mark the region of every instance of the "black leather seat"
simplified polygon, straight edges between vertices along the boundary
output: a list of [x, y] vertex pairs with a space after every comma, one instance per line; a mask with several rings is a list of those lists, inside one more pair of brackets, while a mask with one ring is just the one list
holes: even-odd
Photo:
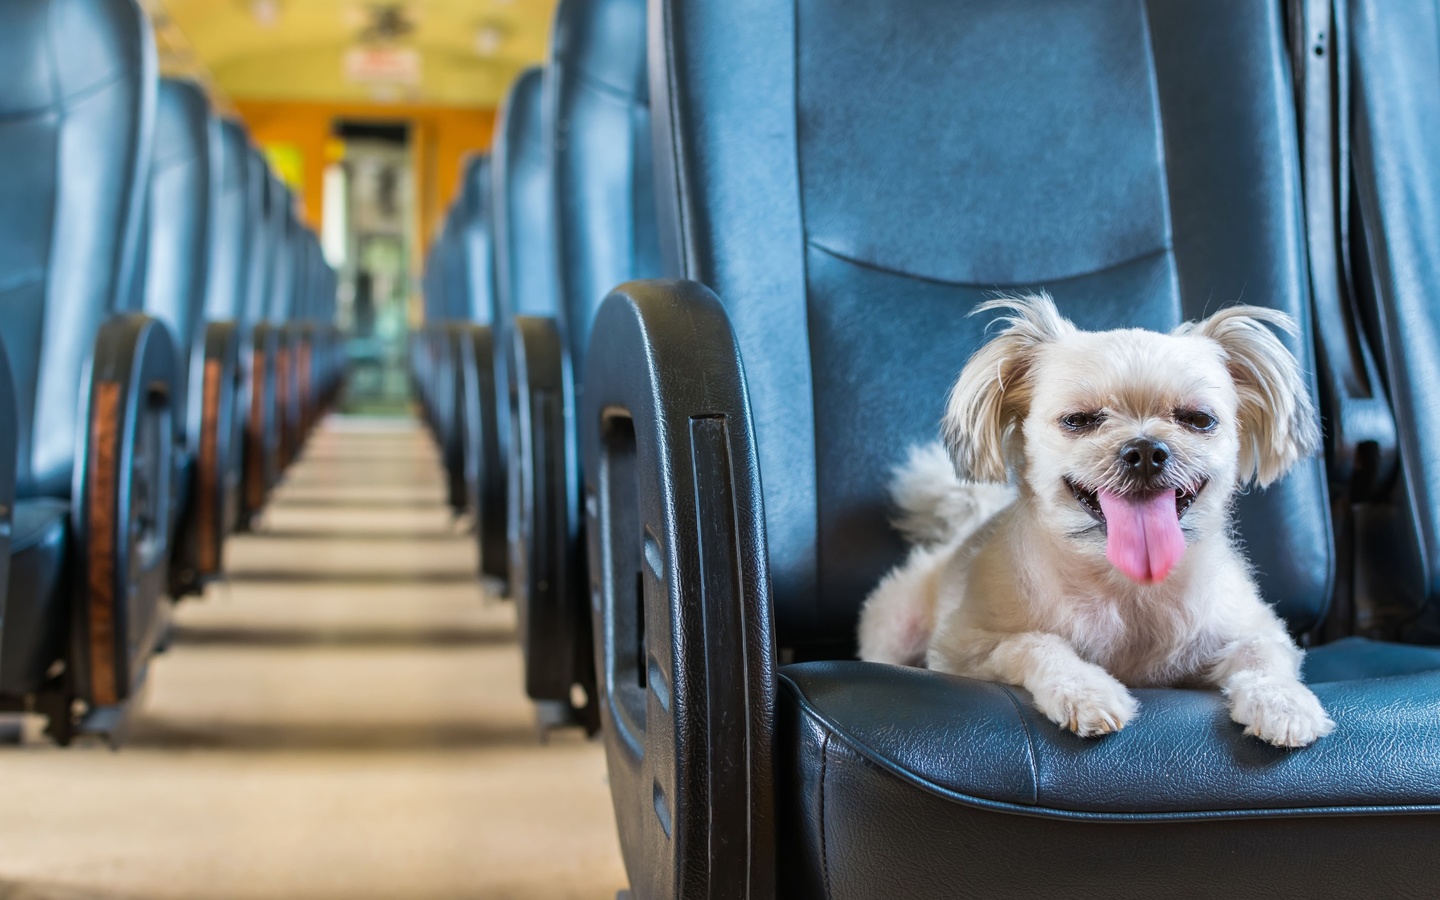
[[[1074, 738], [1035, 716], [1021, 690], [936, 673], [850, 661], [859, 602], [904, 550], [888, 526], [884, 481], [909, 444], [931, 439], [954, 373], [985, 337], [985, 320], [964, 315], [996, 288], [1047, 288], [1081, 327], [1168, 327], [1242, 298], [1295, 315], [1305, 331], [1291, 347], [1313, 371], [1297, 139], [1280, 5], [1239, 0], [1145, 3], [984, 0], [953, 4], [666, 0], [652, 45], [662, 245], [668, 273], [697, 281], [636, 281], [607, 299], [592, 334], [581, 413], [591, 572], [609, 775], [626, 863], [636, 896], [1037, 897], [1059, 890], [1073, 896], [1402, 896], [1432, 881], [1426, 848], [1440, 835], [1440, 652], [1348, 639], [1310, 651], [1306, 674], [1339, 727], [1306, 751], [1282, 751], [1243, 737], [1214, 691], [1144, 690], [1136, 721], [1102, 741]], [[1325, 618], [1335, 576], [1325, 471], [1312, 459], [1270, 490], [1241, 498], [1237, 518], [1263, 592], [1298, 634]]]
[[660, 275], [646, 60], [646, 13], [644, 0], [564, 0], [556, 10], [549, 63], [545, 71], [545, 139], [556, 199], [555, 237], [559, 299], [556, 317], [518, 316], [512, 334], [509, 377], [513, 402], [510, 471], [521, 499], [511, 507], [510, 556], [521, 562], [512, 565], [511, 594], [519, 607], [526, 691], [533, 700], [559, 704], [569, 717], [592, 729], [598, 725], [579, 494], [579, 452], [574, 428], [575, 372], [582, 371], [594, 314], [610, 289], [626, 281]]
[[223, 431], [219, 423], [231, 421], [239, 351], [233, 328], [212, 329], [207, 322], [207, 306], [233, 298], [234, 269], [212, 271], [212, 257], [237, 249], [219, 242], [222, 153], [220, 127], [200, 86], [190, 82], [164, 78], [158, 93], [155, 150], [149, 185], [145, 310], [168, 325], [179, 355], [178, 393], [184, 412], [177, 441], [176, 479], [172, 493], [176, 515], [169, 587], [173, 597], [200, 593], [205, 582], [219, 575], [223, 539], [234, 516], [226, 517], [225, 486], [232, 464], [228, 425]]
[[9, 211], [0, 229], [0, 332], [13, 374], [17, 416], [16, 502], [0, 667], [0, 701], [9, 709], [33, 708], [47, 715], [50, 735], [67, 742], [77, 726], [108, 733], [143, 680], [162, 616], [160, 604], [168, 563], [172, 442], [180, 414], [176, 352], [164, 324], [139, 312], [143, 287], [144, 208], [151, 159], [157, 80], [149, 22], [133, 0], [16, 0], [0, 8], [0, 58], [7, 73], [0, 85], [0, 207]]

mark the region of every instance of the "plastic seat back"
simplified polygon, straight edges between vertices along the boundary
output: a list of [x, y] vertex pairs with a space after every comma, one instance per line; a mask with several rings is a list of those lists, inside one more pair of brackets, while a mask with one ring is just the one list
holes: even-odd
[[[1279, 5], [1232, 0], [1161, 2], [998, 0], [794, 3], [765, 0], [661, 2], [650, 85], [655, 104], [662, 244], [668, 272], [707, 283], [726, 304], [743, 354], [763, 482], [770, 567], [780, 643], [813, 655], [850, 652], [859, 603], [904, 550], [890, 524], [885, 483], [908, 445], [934, 439], [947, 391], [966, 359], [986, 339], [986, 318], [966, 315], [995, 291], [1050, 290], [1064, 313], [1085, 329], [1131, 326], [1166, 329], [1238, 301], [1269, 306], [1292, 314], [1305, 330], [1288, 344], [1313, 372], [1290, 80]], [[1279, 485], [1240, 498], [1238, 520], [1264, 592], [1297, 631], [1310, 628], [1324, 615], [1334, 573], [1322, 462], [1306, 461]]]

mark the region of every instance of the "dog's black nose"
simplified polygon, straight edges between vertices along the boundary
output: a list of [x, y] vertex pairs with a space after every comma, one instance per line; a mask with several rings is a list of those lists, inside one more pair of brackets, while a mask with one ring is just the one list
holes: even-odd
[[1120, 459], [1128, 471], [1135, 476], [1147, 480], [1160, 474], [1165, 468], [1170, 457], [1170, 451], [1165, 443], [1147, 438], [1137, 438], [1127, 442], [1120, 448]]

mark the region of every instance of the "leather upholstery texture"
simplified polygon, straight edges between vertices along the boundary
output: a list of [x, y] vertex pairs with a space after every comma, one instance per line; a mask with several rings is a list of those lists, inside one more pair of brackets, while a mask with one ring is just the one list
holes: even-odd
[[[947, 389], [970, 354], [985, 338], [986, 319], [965, 314], [997, 290], [1051, 290], [1062, 311], [1086, 329], [1130, 325], [1164, 329], [1236, 302], [1260, 303], [1308, 320], [1290, 82], [1278, 5], [1246, 3], [988, 2], [697, 3], [665, 3], [665, 59], [653, 68], [663, 235], [670, 234], [667, 268], [713, 287], [728, 307], [745, 356], [763, 472], [765, 508], [781, 646], [851, 642], [859, 603], [904, 549], [888, 522], [885, 480], [909, 445], [934, 438]], [[1299, 632], [1318, 622], [1330, 598], [1331, 538], [1321, 460], [1304, 461], [1284, 482], [1239, 501], [1239, 523], [1265, 595]], [[1308, 370], [1314, 368], [1309, 342], [1288, 341]], [[855, 72], [867, 72], [865, 90], [854, 87]]]
[[465, 215], [461, 223], [463, 230], [461, 242], [465, 259], [466, 286], [468, 297], [468, 321], [478, 324], [489, 324], [494, 320], [496, 295], [493, 226], [492, 221], [493, 176], [490, 155], [482, 154], [468, 159], [464, 172], [462, 186]]
[[239, 319], [247, 288], [253, 207], [250, 197], [249, 142], [242, 125], [234, 121], [221, 121], [217, 154], [219, 171], [215, 214], [212, 221], [212, 238], [205, 310], [207, 319], [214, 321], [234, 321]]
[[292, 198], [288, 189], [272, 174], [271, 198], [276, 207], [272, 209], [271, 222], [273, 243], [269, 289], [267, 293], [263, 317], [273, 325], [280, 326], [289, 321], [293, 307], [296, 284], [296, 269], [298, 250], [298, 227], [291, 205]]
[[655, 205], [646, 43], [646, 12], [644, 0], [564, 0], [556, 12], [550, 66], [545, 79], [550, 155], [556, 202], [555, 236], [560, 316], [574, 371], [583, 370], [585, 350], [596, 311], [608, 292], [622, 282], [661, 275]]
[[19, 409], [17, 495], [69, 497], [81, 422], [82, 374], [101, 322], [115, 310], [134, 308], [143, 198], [150, 161], [156, 83], [154, 49], [143, 12], [132, 0], [17, 0], [5, 4], [0, 32], [0, 136], [0, 208], [17, 212], [0, 223], [0, 334], [10, 361]]
[[520, 75], [503, 103], [497, 124], [492, 164], [495, 187], [494, 231], [496, 262], [496, 316], [502, 332], [515, 315], [554, 316], [557, 300], [554, 272], [553, 199], [551, 175], [544, 153], [542, 99], [542, 68], [533, 66]]
[[[197, 376], [194, 370], [203, 364], [206, 291], [219, 172], [218, 158], [219, 126], [200, 87], [196, 84], [167, 78], [161, 81], [158, 95], [154, 157], [150, 177], [144, 310], [169, 327], [180, 363], [177, 373], [182, 406], [188, 403], [190, 378]], [[189, 450], [194, 453], [196, 436], [190, 433], [183, 436]], [[179, 420], [189, 424], [187, 415]]]
[[282, 227], [283, 202], [278, 193], [281, 185], [270, 176], [264, 157], [253, 146], [249, 152], [247, 179], [249, 191], [250, 217], [249, 269], [243, 319], [245, 324], [253, 326], [266, 320], [268, 309], [267, 304], [271, 289], [278, 234]]
[[1350, 59], [1353, 74], [1351, 139], [1356, 202], [1361, 226], [1351, 232], [1357, 293], [1394, 408], [1401, 473], [1381, 508], [1394, 517], [1375, 539], [1373, 574], [1376, 596], [1368, 598], [1392, 624], [1404, 621], [1406, 638], [1440, 643], [1440, 465], [1440, 416], [1434, 400], [1440, 384], [1440, 230], [1440, 161], [1434, 146], [1440, 123], [1440, 11], [1434, 2], [1390, 3], [1383, 0], [1348, 0]]
[[62, 650], [67, 601], [65, 564], [69, 539], [69, 504], [55, 499], [36, 499], [19, 501], [14, 509], [10, 567], [9, 598], [0, 646], [0, 695], [20, 696], [35, 690], [45, 681], [46, 671]]
[[[1312, 686], [1338, 724], [1336, 736], [1302, 752], [1278, 750], [1243, 736], [1214, 691], [1138, 690], [1142, 712], [1125, 730], [1097, 741], [1074, 737], [1037, 714], [1022, 689], [913, 669], [854, 662], [808, 663], [782, 669], [780, 697], [780, 859], [804, 862], [786, 869], [787, 896], [890, 897], [889, 886], [905, 884], [904, 896], [1040, 896], [1063, 879], [1068, 897], [1218, 896], [1268, 890], [1280, 896], [1409, 896], [1432, 875], [1403, 851], [1421, 844], [1440, 818], [1440, 732], [1432, 726], [1440, 712], [1440, 650], [1348, 640], [1311, 651], [1306, 665]], [[1347, 847], [1344, 853], [1313, 853], [1317, 846]], [[1377, 834], [1392, 836], [1394, 844], [1376, 848]], [[1354, 864], [1365, 858], [1387, 860], [1384, 866]], [[1356, 840], [1380, 854], [1366, 857]]]
[[[533, 699], [558, 703], [588, 728], [595, 728], [594, 669], [587, 584], [584, 577], [579, 454], [574, 424], [586, 348], [596, 313], [607, 292], [622, 283], [659, 274], [648, 84], [645, 3], [641, 0], [565, 0], [556, 9], [548, 64], [543, 77], [544, 156], [553, 181], [555, 274], [558, 303], [555, 318], [520, 321], [508, 346], [513, 410], [510, 471], [518, 500], [510, 510], [511, 595], [517, 604], [527, 692]], [[573, 710], [576, 684], [584, 688], [585, 709]]]
[[[48, 669], [68, 650], [66, 626], [81, 630], [67, 585], [68, 570], [76, 564], [70, 543], [87, 529], [75, 526], [77, 493], [87, 484], [75, 461], [89, 439], [87, 408], [92, 363], [98, 372], [108, 363], [94, 361], [100, 337], [143, 327], [144, 317], [130, 317], [116, 328], [116, 313], [138, 310], [143, 300], [145, 210], [152, 155], [157, 83], [155, 51], [148, 21], [133, 0], [18, 0], [0, 7], [0, 160], [0, 209], [11, 211], [0, 224], [0, 333], [13, 374], [18, 417], [15, 514], [0, 671], [0, 692], [10, 703], [46, 683]], [[132, 613], [142, 620], [155, 598], [152, 576], [118, 560], [130, 579], [117, 587], [122, 602], [110, 610], [114, 627], [123, 627]], [[140, 513], [140, 501], [131, 504], [129, 481], [120, 481], [120, 508]], [[151, 463], [158, 469], [169, 466], [169, 446], [157, 448]], [[169, 390], [171, 374], [163, 364], [150, 373]], [[73, 674], [85, 661], [73, 653], [66, 659]], [[61, 714], [60, 732], [68, 729], [68, 696]], [[170, 342], [161, 340], [153, 347], [163, 359]], [[129, 529], [111, 538], [128, 546]], [[113, 348], [124, 354], [137, 350], [132, 346]]]
[[[966, 315], [996, 291], [1048, 290], [1079, 327], [1165, 329], [1240, 302], [1284, 310], [1301, 328], [1285, 341], [1307, 372], [1316, 369], [1292, 81], [1281, 4], [1229, 0], [954, 0], [657, 1], [650, 5], [659, 231], [664, 269], [688, 282], [637, 281], [614, 292], [600, 311], [582, 410], [591, 558], [611, 783], [626, 862], [637, 896], [724, 890], [775, 864], [779, 897], [1231, 896], [1241, 890], [1293, 896], [1423, 896], [1435, 882], [1427, 850], [1440, 824], [1440, 650], [1349, 639], [1310, 651], [1305, 672], [1338, 729], [1305, 750], [1282, 751], [1243, 735], [1214, 690], [1139, 690], [1140, 715], [1121, 732], [1089, 741], [1058, 730], [1014, 687], [850, 660], [859, 603], [905, 550], [890, 526], [885, 483], [909, 445], [934, 438], [948, 387], [986, 335], [986, 318]], [[1298, 634], [1325, 619], [1336, 570], [1324, 463], [1309, 458], [1277, 485], [1239, 497], [1236, 525], [1264, 595]], [[764, 504], [738, 500], [751, 485], [746, 467], [708, 454], [708, 430], [738, 433], [751, 426]], [[756, 664], [773, 654], [813, 660], [783, 667], [773, 706]], [[713, 288], [735, 340], [728, 345], [703, 288]], [[713, 399], [738, 381], [743, 409]], [[710, 567], [685, 575], [684, 566], [711, 551]], [[1427, 129], [1401, 134], [1421, 146]]]

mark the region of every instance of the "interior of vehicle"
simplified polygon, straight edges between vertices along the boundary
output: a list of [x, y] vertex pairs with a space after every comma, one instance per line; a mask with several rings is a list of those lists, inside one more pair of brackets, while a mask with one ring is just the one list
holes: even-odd
[[[0, 823], [0, 897], [1152, 898], [1440, 896], [1431, 854], [1440, 834], [1440, 49], [1440, 6], [1419, 0], [103, 0], [7, 0], [0, 14], [0, 752], [13, 814]], [[903, 666], [869, 652], [872, 621], [920, 648]], [[1035, 362], [1067, 340], [1080, 349], [1047, 397]], [[1209, 361], [1223, 374], [1218, 404], [1193, 402]], [[1130, 705], [1087, 720], [1102, 680]], [[1096, 399], [1042, 414], [1067, 391]], [[1120, 560], [1138, 540], [1142, 576]]]

